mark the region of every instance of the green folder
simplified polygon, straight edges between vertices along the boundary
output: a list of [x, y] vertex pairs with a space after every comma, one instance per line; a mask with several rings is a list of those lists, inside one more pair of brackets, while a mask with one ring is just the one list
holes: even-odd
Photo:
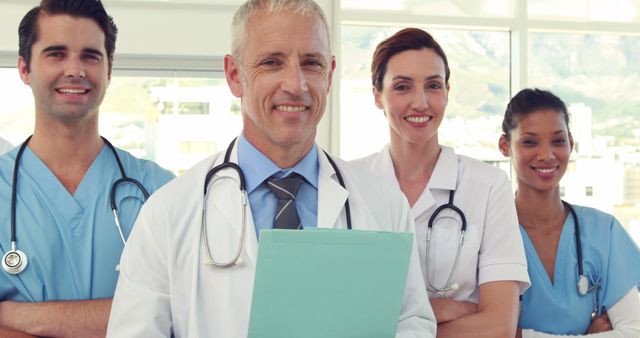
[[399, 319], [412, 247], [413, 234], [407, 233], [327, 229], [309, 229], [305, 230], [261, 230], [248, 335], [249, 338], [358, 338], [389, 338], [394, 337]]

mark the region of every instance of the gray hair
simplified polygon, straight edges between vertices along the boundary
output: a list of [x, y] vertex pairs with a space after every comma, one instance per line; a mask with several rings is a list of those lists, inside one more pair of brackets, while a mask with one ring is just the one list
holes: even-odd
[[295, 13], [307, 16], [317, 16], [322, 22], [326, 30], [330, 49], [330, 32], [328, 23], [323, 11], [319, 5], [312, 0], [248, 0], [237, 10], [233, 18], [231, 30], [232, 30], [232, 38], [231, 51], [234, 58], [239, 61], [241, 60], [241, 51], [246, 45], [246, 28], [250, 17], [260, 10], [264, 10], [267, 13], [275, 13], [287, 11], [292, 11]]

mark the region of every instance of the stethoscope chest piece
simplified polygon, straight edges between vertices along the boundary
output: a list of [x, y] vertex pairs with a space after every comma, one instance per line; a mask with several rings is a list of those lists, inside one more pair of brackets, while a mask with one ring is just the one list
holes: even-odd
[[589, 286], [589, 282], [586, 276], [582, 275], [580, 275], [578, 281], [577, 286], [579, 294], [583, 296], [587, 294], [590, 291]]
[[26, 254], [22, 251], [13, 249], [5, 253], [2, 259], [2, 266], [5, 271], [10, 274], [15, 275], [21, 273], [27, 267], [28, 261]]

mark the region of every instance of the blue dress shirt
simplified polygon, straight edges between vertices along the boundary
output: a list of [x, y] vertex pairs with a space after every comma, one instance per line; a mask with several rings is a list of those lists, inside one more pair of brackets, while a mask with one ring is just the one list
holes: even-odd
[[238, 163], [244, 173], [249, 200], [254, 222], [256, 234], [259, 239], [260, 229], [273, 229], [277, 204], [277, 200], [275, 196], [266, 185], [265, 181], [272, 176], [279, 178], [287, 176], [294, 172], [300, 175], [304, 178], [296, 197], [296, 208], [303, 227], [317, 227], [318, 184], [319, 166], [317, 146], [314, 144], [312, 148], [301, 161], [291, 168], [280, 168], [245, 139], [241, 134], [238, 139]]

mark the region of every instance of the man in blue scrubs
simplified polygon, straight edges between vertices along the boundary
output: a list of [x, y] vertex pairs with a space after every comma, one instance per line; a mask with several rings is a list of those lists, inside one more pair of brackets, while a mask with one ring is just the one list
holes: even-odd
[[[116, 227], [109, 199], [111, 185], [124, 175], [137, 180], [151, 193], [171, 179], [174, 175], [149, 161], [139, 160], [123, 150], [112, 150], [100, 136], [98, 129], [98, 110], [110, 81], [117, 28], [99, 0], [43, 0], [40, 5], [27, 13], [20, 24], [18, 69], [23, 82], [32, 88], [35, 104], [35, 129], [22, 154], [18, 157], [19, 147], [0, 157], [0, 256], [12, 250], [11, 211], [12, 191], [16, 190], [15, 217], [15, 248], [25, 253], [28, 263], [24, 270], [15, 274], [0, 269], [0, 333], [15, 337], [21, 334], [52, 337], [104, 337], [118, 273], [116, 269], [124, 244]], [[134, 183], [118, 185], [115, 199], [124, 238], [128, 237], [139, 210], [145, 199], [141, 190]], [[18, 162], [17, 186], [13, 186], [14, 165]]]

